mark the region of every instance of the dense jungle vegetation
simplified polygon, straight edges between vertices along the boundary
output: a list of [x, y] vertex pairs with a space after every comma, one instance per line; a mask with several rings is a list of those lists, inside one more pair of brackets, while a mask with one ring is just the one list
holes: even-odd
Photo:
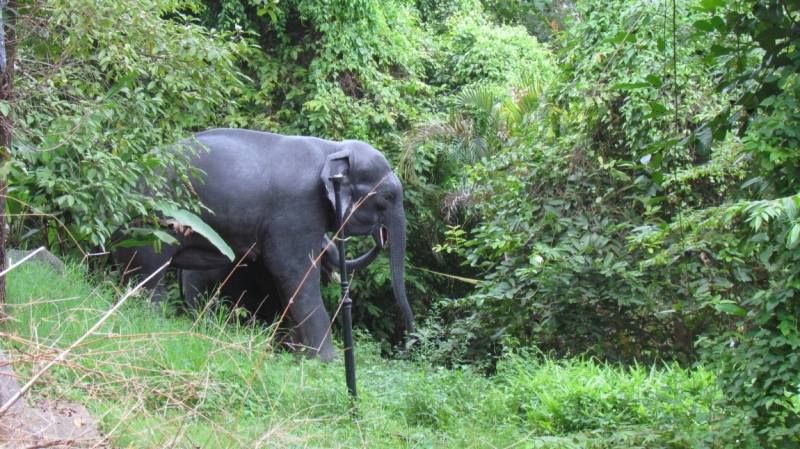
[[[403, 324], [392, 297], [386, 258], [380, 258], [351, 286], [357, 326], [381, 344], [381, 352], [452, 369], [469, 366], [485, 375], [503, 375], [520, 350], [623, 366], [677, 366], [715, 375], [721, 394], [715, 401], [729, 413], [715, 424], [719, 434], [709, 448], [737, 444], [793, 447], [800, 438], [800, 325], [800, 196], [800, 49], [800, 2], [792, 0], [414, 0], [91, 0], [19, 0], [13, 98], [0, 103], [0, 111], [14, 122], [14, 142], [2, 171], [9, 184], [9, 247], [47, 247], [60, 255], [83, 255], [108, 249], [110, 232], [133, 217], [154, 214], [158, 203], [197, 209], [187, 189], [172, 190], [156, 175], [166, 170], [184, 174], [184, 159], [164, 148], [193, 132], [215, 127], [238, 127], [335, 139], [361, 139], [382, 150], [404, 181], [409, 240], [407, 271], [408, 294], [420, 325], [411, 350], [401, 347]], [[144, 197], [132, 187], [144, 176], [156, 194]], [[326, 293], [332, 307], [337, 302], [337, 286]]]

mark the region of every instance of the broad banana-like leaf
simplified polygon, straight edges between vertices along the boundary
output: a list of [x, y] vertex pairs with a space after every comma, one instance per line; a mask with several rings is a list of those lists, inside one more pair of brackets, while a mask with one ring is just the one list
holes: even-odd
[[161, 230], [148, 228], [130, 228], [125, 232], [132, 237], [115, 244], [115, 247], [130, 247], [150, 245], [156, 241], [160, 241], [169, 244], [177, 245], [179, 242], [169, 234]]
[[165, 217], [173, 219], [179, 231], [190, 227], [192, 232], [196, 232], [204, 237], [233, 262], [235, 258], [234, 252], [224, 240], [209, 226], [196, 215], [191, 212], [182, 209], [178, 210], [168, 205], [160, 204], [158, 207]]

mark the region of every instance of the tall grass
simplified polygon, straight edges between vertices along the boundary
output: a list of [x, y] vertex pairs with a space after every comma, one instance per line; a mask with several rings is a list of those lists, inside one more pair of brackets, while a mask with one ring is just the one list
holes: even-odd
[[[167, 317], [143, 305], [143, 298], [132, 298], [93, 335], [42, 376], [28, 396], [28, 402], [39, 397], [64, 398], [85, 403], [114, 447], [459, 447], [719, 447], [748, 444], [749, 432], [738, 415], [718, 409], [714, 375], [700, 368], [688, 372], [675, 367], [611, 367], [580, 359], [557, 362], [534, 352], [509, 353], [498, 366], [497, 374], [488, 378], [465, 369], [451, 370], [425, 363], [381, 359], [379, 345], [360, 334], [357, 339], [356, 354], [360, 398], [356, 413], [346, 391], [341, 360], [328, 365], [276, 351], [271, 327], [230, 324], [224, 312], [195, 321], [188, 317]], [[25, 379], [85, 333], [123, 294], [113, 282], [101, 280], [86, 281], [82, 268], [74, 266], [62, 276], [36, 264], [25, 264], [9, 274], [9, 328], [1, 345]], [[735, 427], [740, 433], [720, 432]]]

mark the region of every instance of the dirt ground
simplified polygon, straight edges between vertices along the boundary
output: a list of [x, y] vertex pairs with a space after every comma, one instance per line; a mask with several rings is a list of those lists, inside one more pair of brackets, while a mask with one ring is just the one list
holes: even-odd
[[[105, 440], [96, 429], [94, 420], [82, 404], [59, 400], [40, 400], [31, 406], [26, 406], [24, 394], [0, 419], [0, 448], [18, 449], [39, 448], [107, 448]], [[0, 350], [0, 407], [20, 389], [19, 382], [10, 363]]]

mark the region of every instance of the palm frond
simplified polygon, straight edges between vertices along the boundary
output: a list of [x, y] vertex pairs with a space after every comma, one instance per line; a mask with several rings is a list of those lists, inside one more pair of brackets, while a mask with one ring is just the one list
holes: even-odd
[[466, 86], [455, 96], [454, 103], [457, 105], [465, 108], [477, 110], [483, 112], [488, 115], [492, 114], [492, 110], [499, 101], [491, 89], [485, 86]]

